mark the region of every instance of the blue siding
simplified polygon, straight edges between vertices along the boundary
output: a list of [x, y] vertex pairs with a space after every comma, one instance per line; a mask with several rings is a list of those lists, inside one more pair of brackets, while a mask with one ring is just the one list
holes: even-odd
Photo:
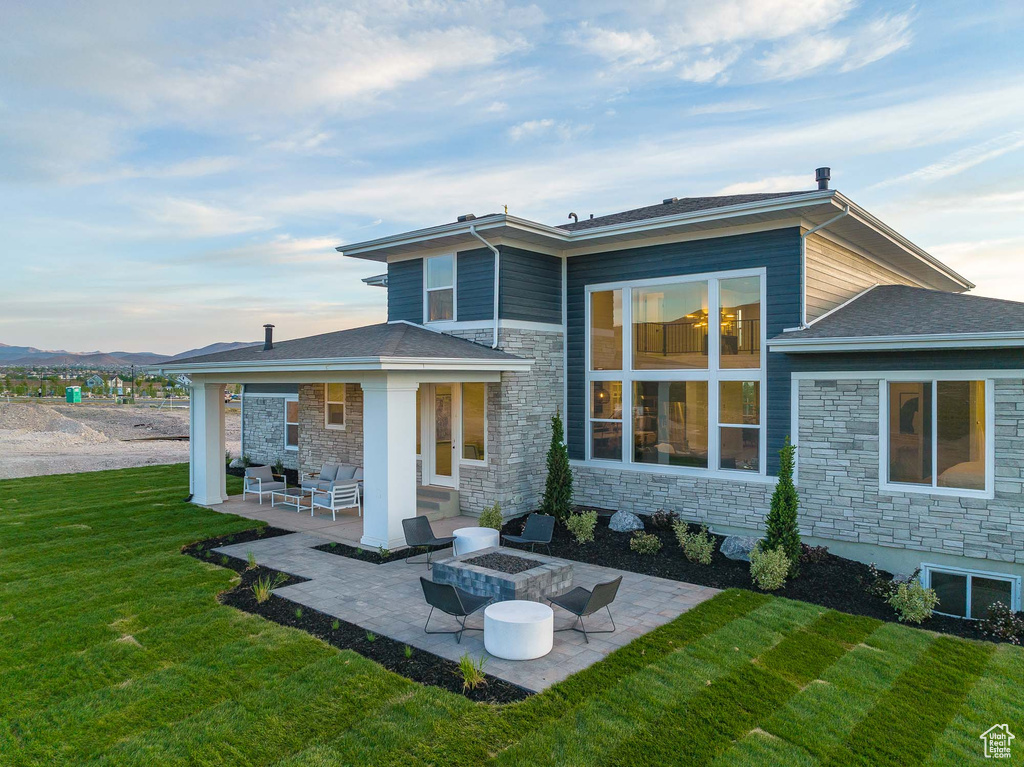
[[423, 263], [421, 259], [388, 263], [388, 321], [403, 320], [416, 323], [423, 323]]
[[271, 394], [298, 394], [298, 384], [280, 383], [255, 383], [245, 385], [245, 393], [248, 395]]
[[457, 297], [457, 321], [493, 320], [493, 293], [494, 255], [488, 248], [482, 248], [475, 250], [458, 252], [456, 261]]
[[1024, 353], [1019, 349], [1000, 349], [936, 350], [929, 351], [814, 353], [788, 354], [793, 371], [801, 372], [855, 371], [968, 370], [1024, 370]]
[[561, 292], [561, 259], [556, 257], [507, 246], [501, 246], [500, 302], [499, 313], [502, 319], [529, 321], [562, 324]]
[[[567, 434], [570, 457], [584, 459], [585, 419], [585, 287], [591, 284], [753, 268], [767, 268], [766, 336], [770, 338], [800, 322], [800, 254], [799, 231], [796, 227], [775, 231], [630, 249], [569, 258], [567, 268], [568, 370]], [[773, 474], [778, 470], [778, 452], [790, 430], [790, 382], [791, 362], [788, 355], [769, 353], [767, 361], [767, 417], [768, 471]]]

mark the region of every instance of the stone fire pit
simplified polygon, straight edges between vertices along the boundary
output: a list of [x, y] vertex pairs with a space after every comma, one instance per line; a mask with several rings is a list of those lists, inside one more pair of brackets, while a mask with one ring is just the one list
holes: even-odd
[[573, 580], [572, 564], [564, 560], [521, 550], [501, 547], [491, 547], [435, 562], [432, 573], [434, 582], [452, 584], [475, 595], [495, 597], [496, 601], [517, 600], [539, 601], [546, 596], [561, 593], [571, 588]]

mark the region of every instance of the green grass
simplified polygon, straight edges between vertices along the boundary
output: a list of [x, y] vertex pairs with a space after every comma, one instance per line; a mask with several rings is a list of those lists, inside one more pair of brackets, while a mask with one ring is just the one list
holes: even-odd
[[1024, 649], [956, 639], [751, 592], [727, 591], [546, 692], [511, 706], [474, 705], [460, 696], [410, 682], [351, 652], [339, 651], [305, 634], [217, 604], [215, 595], [235, 583], [235, 573], [179, 554], [187, 542], [249, 529], [256, 523], [185, 504], [186, 467], [172, 466], [0, 482], [0, 765], [145, 765], [224, 764], [301, 766], [362, 764], [383, 765], [729, 765], [964, 764], [983, 761], [979, 734], [996, 722], [1024, 731]]

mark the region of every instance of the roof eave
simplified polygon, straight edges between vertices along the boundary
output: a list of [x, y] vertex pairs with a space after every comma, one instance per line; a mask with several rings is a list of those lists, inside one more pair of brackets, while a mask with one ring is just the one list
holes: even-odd
[[363, 357], [359, 358], [334, 358], [230, 361], [152, 366], [153, 370], [163, 373], [187, 373], [309, 372], [332, 371], [354, 372], [365, 371], [479, 371], [524, 372], [529, 371], [535, 362], [531, 359], [414, 358], [410, 357]]
[[836, 353], [856, 351], [893, 351], [939, 349], [994, 348], [1024, 347], [1024, 332], [1018, 331], [992, 333], [959, 333], [918, 335], [798, 338], [775, 338], [768, 341], [769, 350], [788, 353]]

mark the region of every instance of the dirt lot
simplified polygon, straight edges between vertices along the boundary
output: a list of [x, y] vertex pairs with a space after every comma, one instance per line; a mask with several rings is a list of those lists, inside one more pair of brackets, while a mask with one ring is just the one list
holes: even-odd
[[[71, 473], [147, 465], [186, 462], [189, 454], [188, 431], [188, 408], [158, 409], [143, 406], [0, 402], [0, 479], [50, 474]], [[226, 414], [227, 448], [236, 457], [240, 451], [240, 419], [238, 409], [228, 409]], [[167, 437], [185, 437], [179, 441]]]

